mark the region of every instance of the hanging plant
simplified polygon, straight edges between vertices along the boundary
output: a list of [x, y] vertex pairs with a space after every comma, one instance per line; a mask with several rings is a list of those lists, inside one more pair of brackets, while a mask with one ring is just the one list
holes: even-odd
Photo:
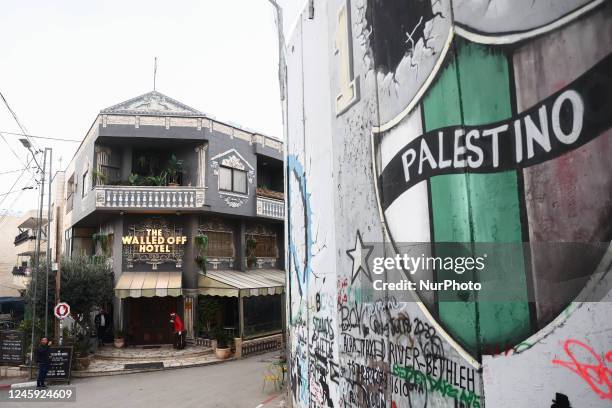
[[204, 234], [199, 234], [195, 236], [194, 242], [197, 248], [197, 254], [195, 260], [196, 263], [204, 275], [206, 273], [206, 267], [207, 259], [206, 254], [208, 246], [208, 236]]
[[108, 243], [108, 235], [106, 234], [99, 233], [95, 233], [92, 235], [92, 239], [94, 247], [94, 249], [98, 242], [99, 244], [103, 254], [105, 256], [107, 255]]
[[255, 251], [257, 244], [257, 240], [252, 237], [250, 237], [246, 240], [247, 262], [247, 266], [249, 267], [253, 267], [256, 263], [256, 258]]

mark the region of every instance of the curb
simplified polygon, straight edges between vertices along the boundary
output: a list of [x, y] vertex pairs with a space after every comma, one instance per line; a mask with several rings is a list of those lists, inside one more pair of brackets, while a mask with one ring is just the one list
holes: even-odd
[[36, 381], [29, 381], [31, 382], [27, 382], [8, 384], [1, 384], [0, 386], [0, 390], [6, 390], [18, 388], [21, 388], [36, 387]]

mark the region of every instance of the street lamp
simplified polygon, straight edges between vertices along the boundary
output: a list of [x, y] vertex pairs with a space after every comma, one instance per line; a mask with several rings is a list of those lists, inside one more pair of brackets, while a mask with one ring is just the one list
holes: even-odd
[[19, 139], [23, 146], [28, 149], [31, 149], [32, 146], [29, 140], [25, 138], [20, 138], [22, 139]]

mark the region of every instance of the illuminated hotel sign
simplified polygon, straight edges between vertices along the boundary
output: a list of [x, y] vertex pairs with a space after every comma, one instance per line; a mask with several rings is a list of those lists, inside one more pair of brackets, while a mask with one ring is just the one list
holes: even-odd
[[145, 235], [139, 236], [133, 235], [123, 236], [122, 239], [124, 245], [132, 245], [137, 246], [138, 252], [157, 253], [171, 253], [170, 246], [173, 245], [184, 245], [187, 240], [187, 236], [164, 236], [164, 231], [161, 229], [145, 229]]
[[130, 226], [126, 234], [122, 236], [123, 250], [127, 268], [134, 268], [134, 264], [143, 263], [151, 265], [153, 270], [158, 269], [158, 265], [166, 263], [174, 263], [177, 269], [181, 267], [184, 253], [184, 246], [187, 241], [187, 237], [182, 234], [182, 228], [175, 225], [170, 224], [165, 220], [157, 217], [146, 220], [139, 224]]

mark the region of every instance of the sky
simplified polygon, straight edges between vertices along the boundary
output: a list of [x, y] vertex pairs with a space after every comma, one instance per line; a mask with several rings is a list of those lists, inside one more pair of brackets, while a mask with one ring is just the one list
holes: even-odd
[[[42, 137], [82, 140], [100, 110], [152, 90], [154, 58], [158, 58], [157, 91], [215, 117], [269, 135], [282, 138], [282, 120], [278, 78], [278, 43], [273, 9], [268, 0], [185, 0], [177, 1], [141, 0], [105, 1], [59, 0], [4, 0], [0, 6], [0, 89], [28, 134]], [[6, 132], [22, 133], [4, 104], [0, 102], [0, 131], [6, 140], [0, 139], [0, 210], [23, 211], [36, 208], [37, 191], [23, 188], [35, 187], [34, 171], [4, 173], [24, 168], [29, 155], [16, 136]], [[66, 168], [79, 143], [34, 139], [37, 148], [51, 147], [53, 151], [53, 169]], [[301, 1], [285, 0], [294, 20]], [[14, 193], [4, 196], [15, 182]]]

